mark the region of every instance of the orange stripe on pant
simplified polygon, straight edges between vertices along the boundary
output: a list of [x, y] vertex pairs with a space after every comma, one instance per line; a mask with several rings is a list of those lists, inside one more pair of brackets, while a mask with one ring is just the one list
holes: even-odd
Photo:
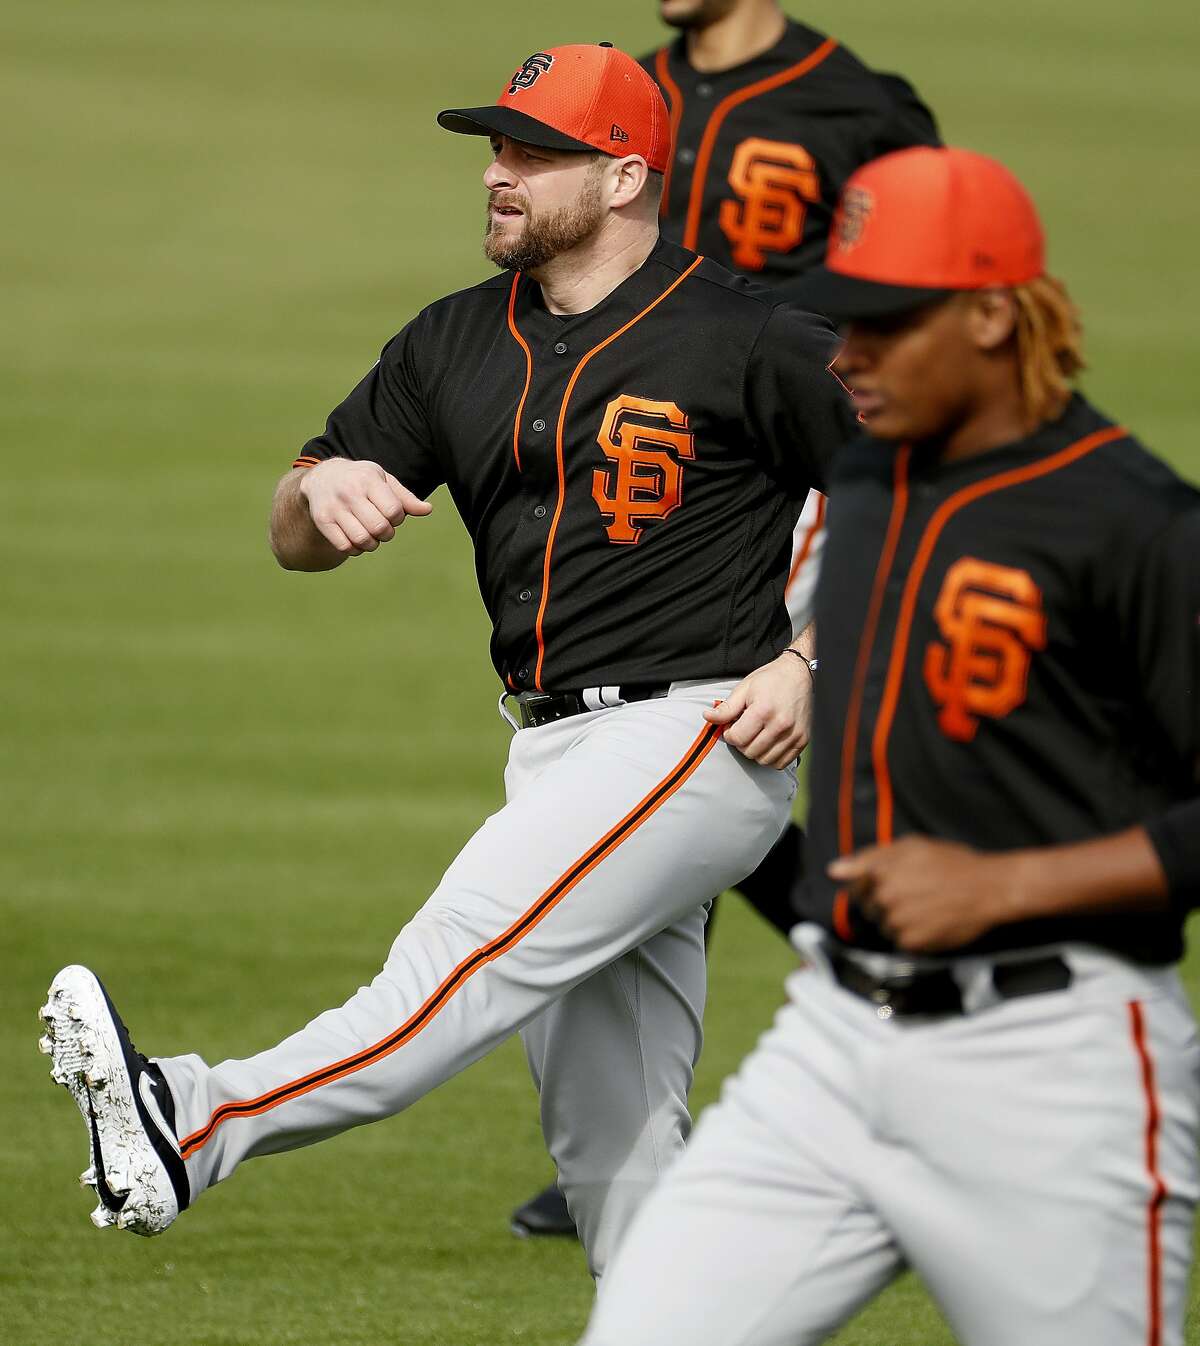
[[224, 1104], [215, 1110], [204, 1126], [181, 1140], [180, 1150], [184, 1160], [193, 1156], [208, 1142], [223, 1123], [234, 1118], [256, 1116], [381, 1061], [414, 1038], [428, 1024], [474, 973], [518, 944], [575, 887], [686, 783], [721, 739], [721, 727], [707, 724], [677, 764], [629, 813], [567, 869], [506, 931], [468, 956], [443, 981], [404, 1024], [368, 1048], [253, 1099]]
[[1160, 1114], [1156, 1090], [1154, 1066], [1147, 1042], [1143, 1008], [1139, 1001], [1133, 1000], [1128, 1004], [1132, 1037], [1138, 1058], [1146, 1100], [1145, 1163], [1151, 1186], [1151, 1193], [1147, 1207], [1147, 1261], [1148, 1265], [1147, 1346], [1162, 1346], [1162, 1272], [1160, 1212], [1167, 1195], [1167, 1186], [1158, 1168], [1157, 1149]]
[[816, 537], [823, 525], [826, 507], [826, 497], [822, 493], [814, 492], [817, 496], [816, 517], [806, 530], [803, 542], [795, 557], [785, 585], [785, 600], [790, 592], [812, 550]]

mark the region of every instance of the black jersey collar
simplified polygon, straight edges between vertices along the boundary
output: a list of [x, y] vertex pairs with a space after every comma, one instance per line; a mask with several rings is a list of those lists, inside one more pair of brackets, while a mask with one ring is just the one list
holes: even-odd
[[579, 331], [591, 334], [593, 330], [608, 329], [615, 330], [634, 317], [692, 264], [696, 254], [660, 237], [642, 265], [627, 277], [595, 306], [581, 313], [568, 315], [553, 315], [546, 307], [540, 286], [530, 277], [522, 275], [517, 295], [517, 313], [522, 325], [531, 324], [533, 331], [562, 334]]
[[719, 71], [703, 72], [692, 66], [687, 55], [686, 34], [682, 34], [669, 45], [668, 58], [670, 64], [696, 78], [714, 82], [733, 76], [740, 78], [758, 67], [789, 66], [803, 60], [827, 40], [826, 36], [788, 17], [783, 35], [775, 45], [743, 62]]
[[944, 484], [956, 488], [961, 484], [988, 477], [1012, 464], [1040, 459], [1058, 452], [1068, 445], [1091, 433], [1112, 423], [1077, 392], [1072, 394], [1062, 413], [1053, 420], [1044, 422], [1028, 435], [967, 458], [942, 463], [932, 451], [925, 452], [919, 445], [913, 450], [911, 478]]

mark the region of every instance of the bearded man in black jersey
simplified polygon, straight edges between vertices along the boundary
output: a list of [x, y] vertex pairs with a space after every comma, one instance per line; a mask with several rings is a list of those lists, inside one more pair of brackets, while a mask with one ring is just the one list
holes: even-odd
[[328, 572], [391, 541], [405, 519], [430, 513], [429, 494], [444, 484], [471, 535], [505, 715], [515, 731], [505, 775], [505, 803], [467, 841], [419, 912], [401, 928], [378, 974], [343, 1003], [252, 1058], [209, 1063], [196, 1054], [150, 1058], [137, 1051], [94, 971], [72, 963], [55, 976], [42, 1015], [54, 1079], [69, 1091], [87, 1127], [96, 1225], [155, 1235], [248, 1159], [302, 1146], [401, 1111], [518, 1030], [541, 1094], [543, 1126], [597, 1278], [634, 1208], [689, 1131], [686, 1097], [701, 1040], [705, 903], [756, 865], [785, 826], [795, 788], [795, 760], [806, 742], [812, 679], [803, 645], [791, 646], [782, 593], [794, 517], [854, 423], [845, 392], [828, 370], [836, 338], [829, 326], [659, 237], [656, 198], [669, 153], [668, 113], [656, 85], [631, 57], [604, 44], [570, 44], [533, 52], [504, 82], [496, 103], [441, 112], [445, 129], [489, 139], [487, 253], [506, 270], [430, 305], [404, 325], [277, 485], [269, 531], [275, 556], [288, 570]]
[[[905, 78], [872, 70], [840, 42], [788, 17], [776, 0], [658, 0], [661, 19], [680, 33], [675, 41], [642, 58], [641, 65], [655, 79], [668, 105], [671, 131], [671, 155], [663, 185], [659, 219], [663, 235], [789, 297], [806, 271], [820, 263], [839, 192], [852, 171], [878, 156], [903, 147], [940, 143], [932, 114]], [[804, 861], [804, 833], [792, 824], [759, 867], [736, 888], [764, 919], [785, 935], [797, 921], [796, 896]], [[808, 496], [794, 530], [785, 599], [796, 637], [811, 625], [813, 596], [824, 545], [825, 496], [815, 490]], [[511, 1228], [520, 1235], [571, 1234], [575, 1230], [560, 1192], [553, 1184], [514, 1210]], [[712, 932], [717, 906], [714, 901], [705, 930], [706, 942]]]

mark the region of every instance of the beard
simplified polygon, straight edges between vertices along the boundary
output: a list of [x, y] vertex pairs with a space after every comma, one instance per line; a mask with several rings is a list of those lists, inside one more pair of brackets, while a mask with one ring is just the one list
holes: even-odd
[[674, 4], [659, 13], [663, 22], [672, 27], [683, 30], [704, 28], [724, 17], [734, 8], [736, 0], [675, 0]]
[[[606, 213], [601, 201], [599, 176], [589, 179], [574, 202], [544, 215], [535, 215], [527, 197], [515, 192], [499, 193], [489, 201], [489, 211], [483, 247], [486, 257], [499, 268], [525, 272], [535, 271], [555, 258], [587, 241], [600, 227]], [[507, 205], [519, 208], [524, 213], [524, 227], [518, 236], [508, 236], [496, 228], [491, 213], [491, 207]]]

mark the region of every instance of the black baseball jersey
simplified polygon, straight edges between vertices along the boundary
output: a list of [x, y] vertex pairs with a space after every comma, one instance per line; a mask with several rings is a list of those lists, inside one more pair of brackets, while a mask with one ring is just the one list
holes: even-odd
[[641, 62], [662, 89], [671, 116], [672, 162], [666, 178], [662, 209], [663, 235], [769, 284], [789, 280], [822, 260], [833, 212], [843, 183], [860, 165], [895, 149], [940, 143], [932, 114], [902, 77], [875, 73], [834, 40], [789, 19], [783, 38], [765, 53], [728, 71], [701, 73], [688, 63], [684, 36]]
[[473, 539], [480, 590], [493, 625], [492, 656], [509, 689], [559, 691], [606, 685], [739, 676], [777, 655], [791, 635], [783, 600], [792, 529], [807, 490], [820, 484], [833, 451], [853, 433], [853, 413], [843, 388], [828, 369], [836, 339], [823, 320], [786, 305], [713, 263], [660, 240], [645, 263], [594, 309], [564, 318], [547, 311], [538, 284], [511, 271], [431, 305], [386, 346], [376, 366], [329, 417], [326, 432], [304, 446], [300, 466], [335, 455], [376, 461], [421, 497], [445, 482]]
[[[886, 950], [889, 942], [824, 874], [831, 858], [913, 832], [996, 851], [1085, 841], [1157, 819], [1200, 793], [1200, 493], [1077, 395], [1060, 418], [1017, 444], [944, 465], [864, 436], [839, 453], [831, 484], [827, 554], [815, 602], [821, 661], [811, 764], [810, 863], [800, 905], [846, 943]], [[1147, 962], [1169, 962], [1181, 954], [1181, 911], [1200, 899], [1195, 891], [1175, 893], [1172, 911], [1063, 918], [998, 927], [967, 951], [980, 952], [1066, 940], [1086, 941]]]

